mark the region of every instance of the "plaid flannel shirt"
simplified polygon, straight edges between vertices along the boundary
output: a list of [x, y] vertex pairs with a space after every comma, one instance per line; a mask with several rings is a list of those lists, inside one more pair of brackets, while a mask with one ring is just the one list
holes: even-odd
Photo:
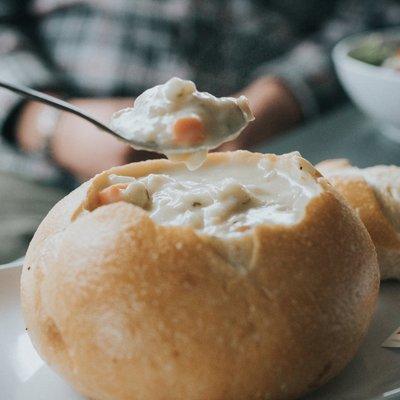
[[[165, 81], [174, 75], [194, 80], [200, 89], [220, 95], [233, 94], [260, 75], [273, 75], [283, 78], [299, 101], [305, 117], [310, 117], [338, 103], [342, 96], [331, 66], [330, 49], [342, 36], [358, 31], [400, 24], [400, 0], [344, 0], [334, 1], [310, 0], [301, 2], [293, 0], [222, 0], [214, 1], [192, 0], [0, 0], [0, 78], [38, 88], [54, 89], [68, 96], [135, 96], [148, 87]], [[0, 170], [16, 171], [36, 179], [50, 179], [56, 175], [40, 160], [24, 155], [3, 140], [0, 144]], [[16, 95], [0, 90], [0, 128], [4, 133], [4, 124], [20, 100]]]

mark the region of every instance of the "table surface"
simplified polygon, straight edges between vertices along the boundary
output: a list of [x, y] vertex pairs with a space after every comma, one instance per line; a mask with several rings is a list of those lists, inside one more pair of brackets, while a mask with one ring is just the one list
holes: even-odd
[[296, 150], [300, 151], [303, 157], [314, 163], [331, 158], [347, 158], [355, 165], [360, 167], [371, 166], [377, 164], [400, 164], [400, 144], [393, 141], [381, 134], [377, 123], [367, 117], [351, 105], [347, 105], [302, 127], [267, 142], [257, 148], [258, 151], [280, 154]]

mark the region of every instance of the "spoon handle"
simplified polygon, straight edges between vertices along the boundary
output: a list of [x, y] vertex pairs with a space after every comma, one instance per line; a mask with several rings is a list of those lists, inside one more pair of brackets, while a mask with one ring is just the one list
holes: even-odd
[[121, 140], [122, 138], [106, 125], [102, 123], [95, 118], [86, 113], [77, 107], [69, 103], [49, 95], [24, 86], [13, 83], [5, 82], [0, 79], [0, 87], [7, 89], [23, 96], [31, 99], [48, 105], [55, 108], [71, 113], [80, 117], [86, 120], [94, 125], [98, 128], [111, 134]]

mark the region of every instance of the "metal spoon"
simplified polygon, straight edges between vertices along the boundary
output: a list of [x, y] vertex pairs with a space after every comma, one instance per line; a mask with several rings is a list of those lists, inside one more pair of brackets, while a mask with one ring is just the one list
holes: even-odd
[[[23, 96], [61, 110], [71, 113], [80, 117], [91, 123], [101, 130], [112, 135], [118, 139], [127, 143], [137, 149], [159, 152], [162, 152], [155, 143], [144, 143], [127, 139], [94, 117], [77, 107], [65, 101], [22, 85], [6, 82], [0, 80], [0, 86], [13, 92]], [[177, 153], [182, 152], [186, 152], [189, 150], [187, 149], [174, 149], [173, 151]]]

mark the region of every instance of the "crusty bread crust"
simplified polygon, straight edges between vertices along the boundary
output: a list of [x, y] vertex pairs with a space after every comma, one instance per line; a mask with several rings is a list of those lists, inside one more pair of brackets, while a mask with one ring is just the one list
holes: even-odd
[[[397, 222], [393, 215], [400, 215], [400, 209], [398, 203], [389, 196], [392, 195], [377, 187], [373, 188], [361, 175], [346, 173], [349, 169], [353, 168], [347, 160], [327, 160], [320, 163], [316, 166], [329, 180], [334, 186], [345, 198], [358, 214], [365, 225], [376, 247], [381, 278], [382, 280], [389, 279], [400, 279], [400, 236], [396, 228]], [[398, 176], [400, 175], [400, 169], [393, 170], [394, 167], [379, 166], [378, 168], [386, 168], [387, 174], [394, 173]]]
[[[101, 207], [76, 217], [76, 211], [86, 202], [91, 183], [83, 185], [55, 206], [40, 226], [28, 250], [21, 281], [23, 311], [30, 336], [40, 355], [84, 395], [97, 400], [210, 400], [293, 399], [318, 387], [338, 373], [354, 355], [369, 324], [377, 299], [379, 279], [375, 250], [367, 231], [357, 216], [323, 178], [318, 178], [325, 191], [309, 203], [304, 220], [293, 226], [257, 226], [251, 234], [235, 240], [218, 240], [197, 234], [192, 228], [159, 226], [150, 219], [145, 211], [131, 204], [121, 202]], [[119, 168], [117, 172], [140, 173], [145, 169], [154, 171], [167, 161], [150, 161]], [[210, 154], [208, 162], [219, 162], [229, 157], [242, 161], [251, 153]], [[312, 173], [318, 174], [304, 161]]]

